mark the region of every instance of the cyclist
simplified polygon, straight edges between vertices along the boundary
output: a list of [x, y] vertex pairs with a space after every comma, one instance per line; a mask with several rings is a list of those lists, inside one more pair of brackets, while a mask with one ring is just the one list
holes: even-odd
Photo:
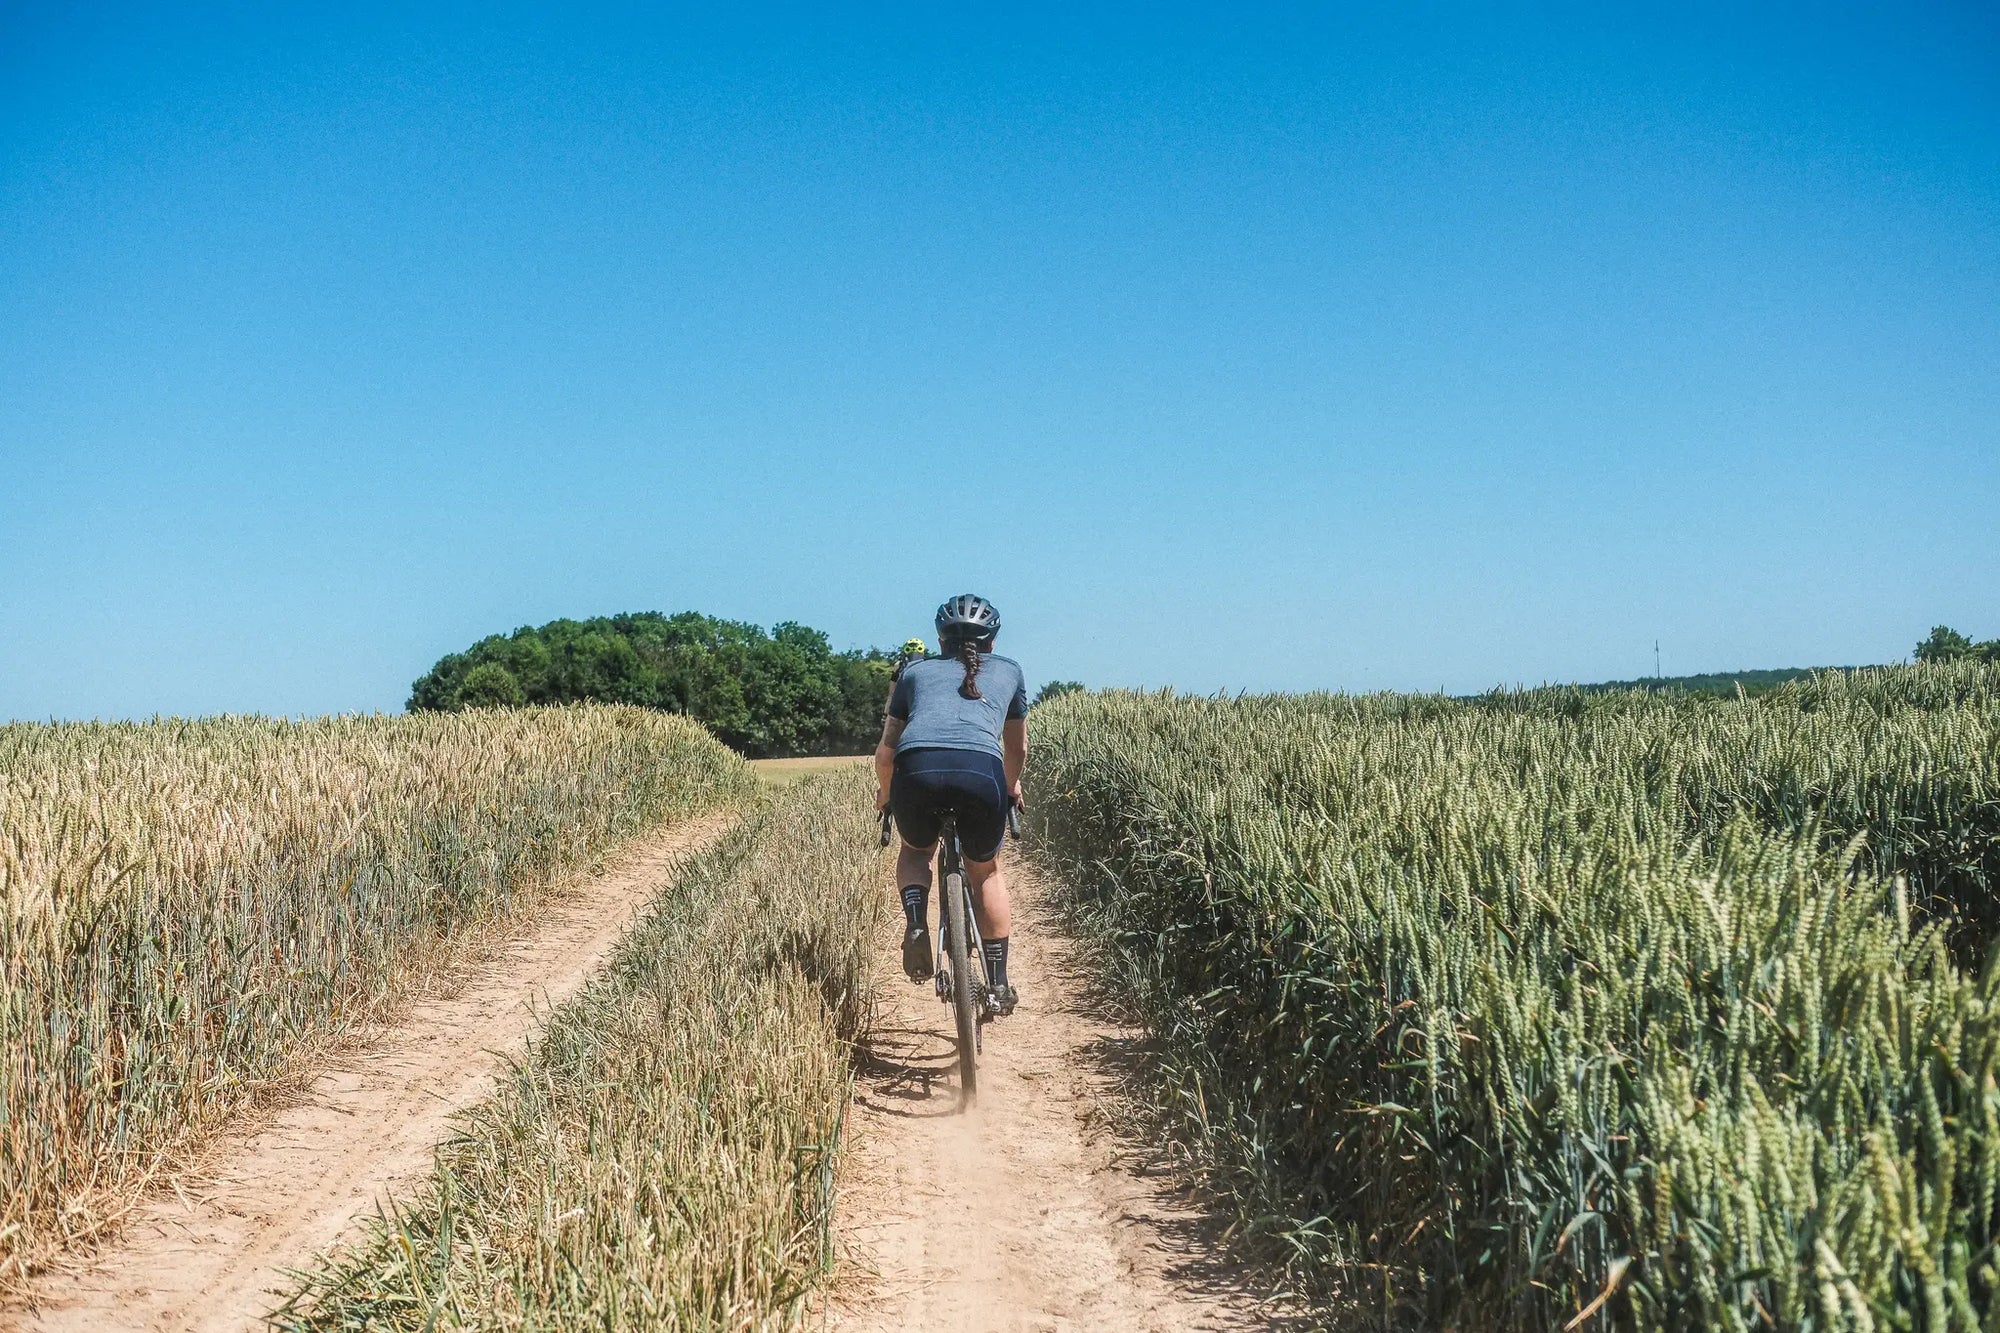
[[893, 664], [891, 678], [892, 687], [901, 677], [905, 669], [913, 662], [926, 658], [929, 654], [928, 646], [922, 639], [913, 637], [904, 642]]
[[928, 647], [922, 639], [913, 637], [904, 642], [893, 662], [890, 684], [891, 688], [885, 697], [884, 710], [886, 719], [889, 701], [893, 698], [895, 689], [905, 670], [912, 663], [929, 657]]
[[1008, 806], [1021, 806], [1021, 777], [1027, 755], [1025, 679], [1018, 663], [992, 652], [1001, 617], [991, 603], [970, 593], [943, 602], [935, 615], [940, 654], [905, 663], [892, 692], [876, 759], [879, 809], [892, 809], [903, 842], [896, 869], [907, 923], [902, 955], [907, 975], [920, 982], [934, 973], [926, 911], [943, 817], [955, 815], [996, 1009], [1011, 1014], [1019, 997], [1006, 976], [1011, 913], [1006, 881], [997, 859], [1005, 836]]

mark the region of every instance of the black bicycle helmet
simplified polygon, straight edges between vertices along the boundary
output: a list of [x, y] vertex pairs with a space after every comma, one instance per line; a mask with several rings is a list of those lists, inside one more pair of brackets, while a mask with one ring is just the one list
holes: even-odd
[[967, 593], [950, 598], [937, 609], [935, 625], [940, 640], [980, 640], [990, 637], [1000, 628], [1001, 622], [996, 608], [982, 597]]

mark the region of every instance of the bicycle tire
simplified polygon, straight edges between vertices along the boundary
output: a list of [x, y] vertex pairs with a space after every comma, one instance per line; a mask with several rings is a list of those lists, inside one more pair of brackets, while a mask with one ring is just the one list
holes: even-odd
[[969, 898], [962, 873], [945, 876], [943, 897], [946, 920], [946, 938], [953, 984], [953, 1005], [958, 1038], [961, 1097], [961, 1107], [972, 1099], [977, 1089], [978, 1014], [975, 1000], [972, 961], [969, 955], [969, 932], [967, 917]]

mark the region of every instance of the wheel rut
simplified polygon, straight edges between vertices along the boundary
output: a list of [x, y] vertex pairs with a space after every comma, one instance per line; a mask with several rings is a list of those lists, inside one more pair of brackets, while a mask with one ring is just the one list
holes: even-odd
[[287, 1271], [306, 1266], [354, 1222], [429, 1174], [434, 1146], [451, 1133], [451, 1116], [490, 1094], [505, 1066], [505, 1053], [517, 1053], [543, 1013], [575, 992], [603, 962], [638, 911], [670, 878], [675, 864], [723, 834], [735, 816], [718, 813], [643, 839], [613, 860], [603, 875], [581, 877], [511, 936], [503, 937], [447, 994], [410, 1004], [327, 1066], [300, 1096], [227, 1127], [171, 1189], [140, 1205], [116, 1237], [96, 1254], [40, 1279], [26, 1308], [0, 1315], [0, 1327], [37, 1331], [144, 1330], [148, 1333], [227, 1333], [263, 1327]]
[[976, 1102], [959, 1114], [951, 1012], [930, 990], [903, 981], [896, 939], [885, 940], [880, 1020], [862, 1056], [850, 1121], [850, 1153], [841, 1202], [843, 1243], [853, 1271], [841, 1287], [829, 1321], [844, 1333], [932, 1328], [980, 1333], [1255, 1329], [1286, 1321], [1214, 1242], [1218, 1226], [1104, 1128], [1100, 1110], [1119, 1094], [1110, 1062], [1136, 1034], [1089, 1012], [1072, 946], [1047, 926], [1046, 886], [1020, 863], [1012, 863], [1015, 921], [1009, 972], [1024, 997], [1015, 1016], [987, 1028]]

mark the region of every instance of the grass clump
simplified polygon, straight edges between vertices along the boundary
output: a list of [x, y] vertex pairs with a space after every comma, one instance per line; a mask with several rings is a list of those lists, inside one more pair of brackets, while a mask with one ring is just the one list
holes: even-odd
[[754, 1329], [796, 1327], [831, 1257], [833, 1162], [850, 1082], [848, 1044], [863, 1024], [870, 990], [869, 939], [882, 923], [886, 866], [870, 817], [869, 776], [859, 770], [809, 778], [771, 797], [744, 825], [677, 875], [619, 947], [605, 972], [551, 1015], [543, 1032], [494, 1097], [462, 1118], [457, 1136], [438, 1151], [433, 1179], [414, 1199], [374, 1224], [368, 1237], [307, 1276], [274, 1322], [287, 1329], [650, 1328]]
[[43, 1259], [99, 1232], [162, 1166], [248, 1098], [293, 1073], [303, 1052], [428, 985], [464, 930], [530, 907], [547, 890], [635, 833], [742, 797], [753, 785], [743, 764], [690, 721], [635, 709], [594, 707], [416, 717], [346, 717], [294, 722], [252, 718], [0, 727], [0, 1293], [18, 1285]]
[[1199, 699], [1119, 694], [1060, 700], [1040, 712], [1029, 809], [1120, 989], [1156, 1036], [1157, 1103], [1197, 1174], [1324, 1304], [1329, 1321], [1382, 1327], [1483, 1329], [1979, 1329], [1996, 1318], [1995, 1202], [2000, 1172], [2000, 974], [1964, 936], [1993, 869], [2000, 671], [1915, 667], [1795, 683], [1759, 699], [1728, 701], [1555, 693], [1468, 702], [1311, 696]]

